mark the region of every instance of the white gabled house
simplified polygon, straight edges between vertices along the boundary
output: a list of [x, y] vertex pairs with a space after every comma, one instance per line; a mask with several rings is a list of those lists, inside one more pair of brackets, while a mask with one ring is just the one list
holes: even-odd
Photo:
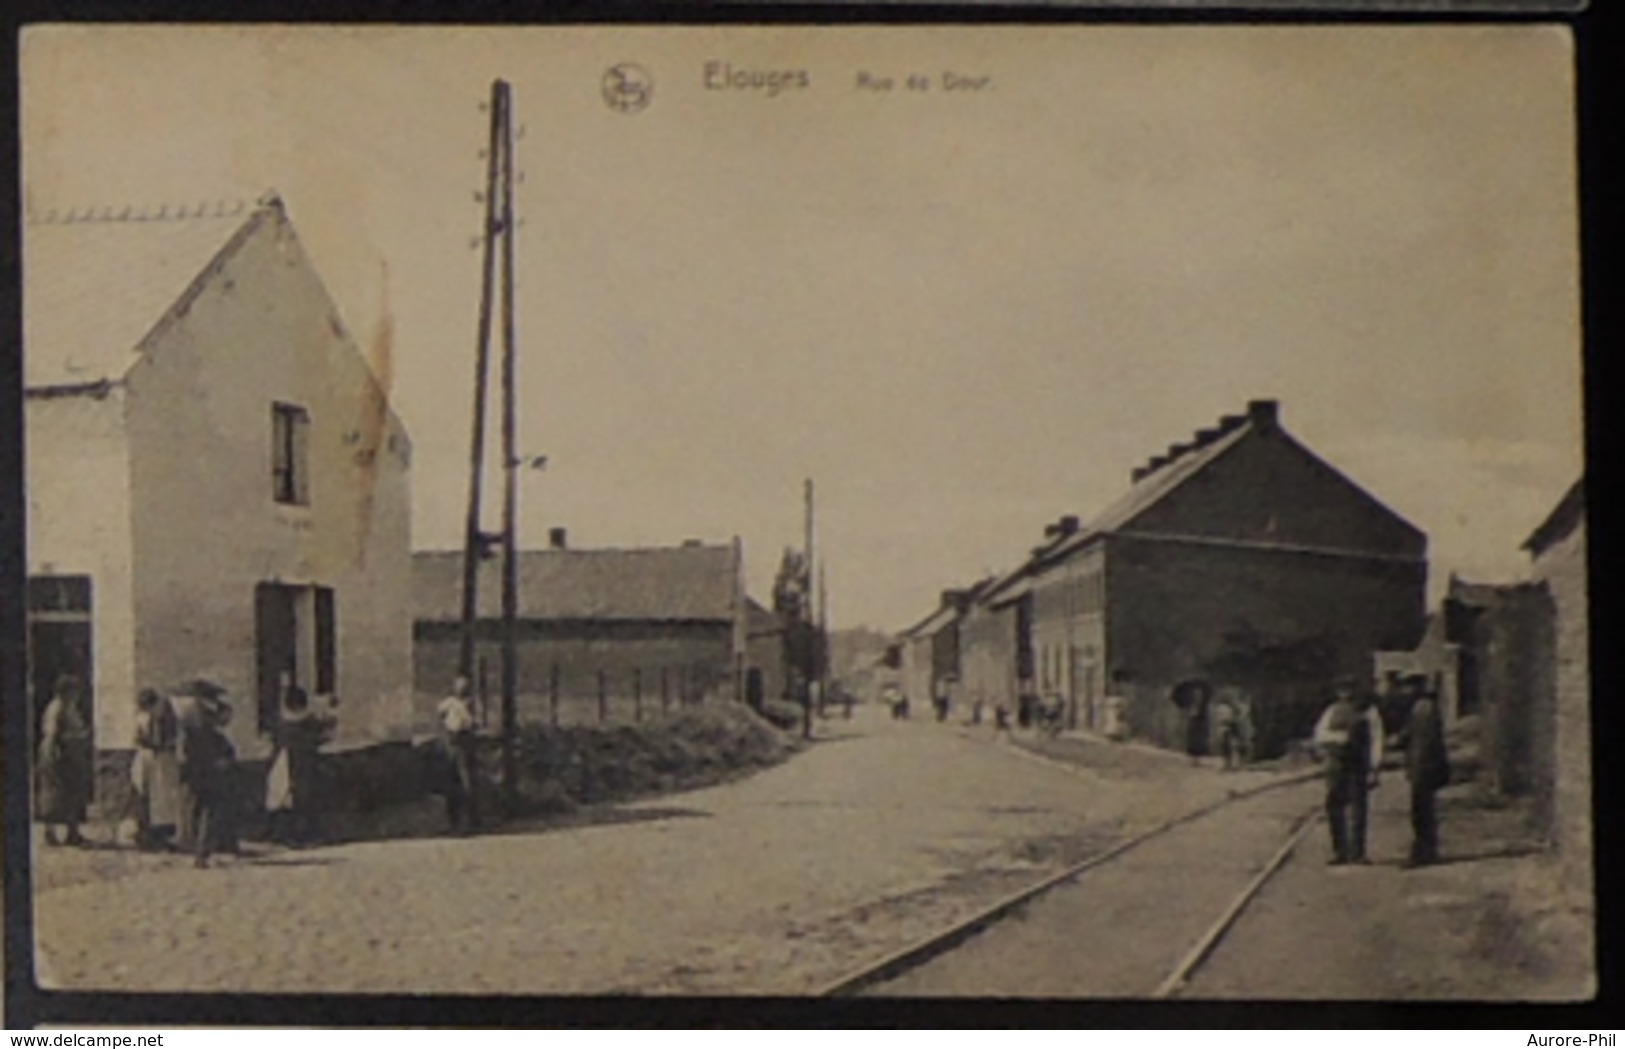
[[281, 202], [272, 195], [256, 205], [220, 206], [151, 214], [106, 211], [29, 216], [24, 239], [24, 328], [30, 668], [33, 702], [42, 705], [57, 674], [72, 672], [87, 680], [97, 750], [129, 749], [137, 690], [204, 675], [228, 687], [236, 713], [229, 731], [244, 757], [264, 755], [280, 671], [291, 670], [307, 691], [340, 696], [339, 746], [403, 738], [411, 728], [410, 442], [378, 378], [388, 374], [388, 344], [372, 346], [373, 364], [357, 345], [302, 248]]

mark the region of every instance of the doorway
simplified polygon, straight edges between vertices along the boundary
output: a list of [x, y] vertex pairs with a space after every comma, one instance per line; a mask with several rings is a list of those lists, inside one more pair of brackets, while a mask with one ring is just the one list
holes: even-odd
[[335, 694], [338, 685], [337, 608], [335, 591], [329, 587], [260, 582], [255, 590], [256, 698], [257, 724], [261, 732], [274, 732], [280, 716], [282, 674], [288, 674], [294, 684], [317, 695]]
[[287, 673], [298, 684], [298, 604], [301, 588], [275, 583], [257, 584], [255, 595], [256, 695], [257, 726], [261, 732], [271, 733], [276, 727], [279, 715], [281, 674]]
[[[91, 746], [95, 746], [94, 654], [92, 624], [92, 585], [90, 576], [35, 576], [28, 579], [28, 665], [34, 728], [33, 749], [37, 753], [41, 717], [55, 690], [57, 681], [66, 674], [76, 677], [82, 685], [80, 714], [91, 733]], [[83, 784], [87, 797], [92, 797], [93, 783]], [[87, 767], [86, 774], [93, 778], [93, 771]]]

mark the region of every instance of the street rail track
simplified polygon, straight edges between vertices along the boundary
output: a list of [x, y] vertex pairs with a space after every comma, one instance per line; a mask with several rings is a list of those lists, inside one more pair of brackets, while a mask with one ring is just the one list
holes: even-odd
[[[1143, 844], [1244, 800], [1318, 778], [1322, 773], [1315, 769], [1230, 794], [1167, 820], [1126, 839], [1101, 852], [1051, 874], [936, 932], [828, 983], [814, 992], [815, 997], [851, 997], [890, 981], [960, 947], [976, 935], [1012, 915], [1037, 898], [1119, 858]], [[1297, 818], [1283, 843], [1149, 996], [1155, 998], [1175, 997], [1232, 927], [1253, 898], [1278, 871], [1317, 821], [1318, 807]]]

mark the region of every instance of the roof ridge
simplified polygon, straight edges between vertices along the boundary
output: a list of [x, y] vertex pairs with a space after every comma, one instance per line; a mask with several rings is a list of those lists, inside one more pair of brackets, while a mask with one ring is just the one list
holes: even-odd
[[[515, 552], [520, 555], [535, 554], [654, 554], [697, 550], [713, 552], [732, 550], [732, 543], [713, 543], [640, 546], [554, 547], [545, 546], [519, 549]], [[451, 548], [447, 549], [419, 549], [412, 551], [414, 556], [448, 557], [452, 556], [461, 557], [463, 553], [462, 549]]]
[[156, 206], [127, 204], [118, 209], [113, 205], [40, 208], [29, 207], [24, 222], [29, 226], [60, 226], [126, 222], [172, 222], [211, 218], [232, 218], [270, 206], [277, 199], [272, 195], [251, 203], [247, 198], [222, 198], [194, 203], [177, 204], [173, 208], [167, 203]]

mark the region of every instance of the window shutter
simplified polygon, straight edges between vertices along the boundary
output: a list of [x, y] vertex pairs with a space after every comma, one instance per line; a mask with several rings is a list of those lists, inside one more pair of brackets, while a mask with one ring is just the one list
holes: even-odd
[[294, 502], [300, 505], [308, 505], [310, 500], [308, 458], [308, 436], [309, 422], [308, 417], [303, 411], [295, 410], [290, 420], [292, 434], [290, 467], [292, 476], [292, 491]]

